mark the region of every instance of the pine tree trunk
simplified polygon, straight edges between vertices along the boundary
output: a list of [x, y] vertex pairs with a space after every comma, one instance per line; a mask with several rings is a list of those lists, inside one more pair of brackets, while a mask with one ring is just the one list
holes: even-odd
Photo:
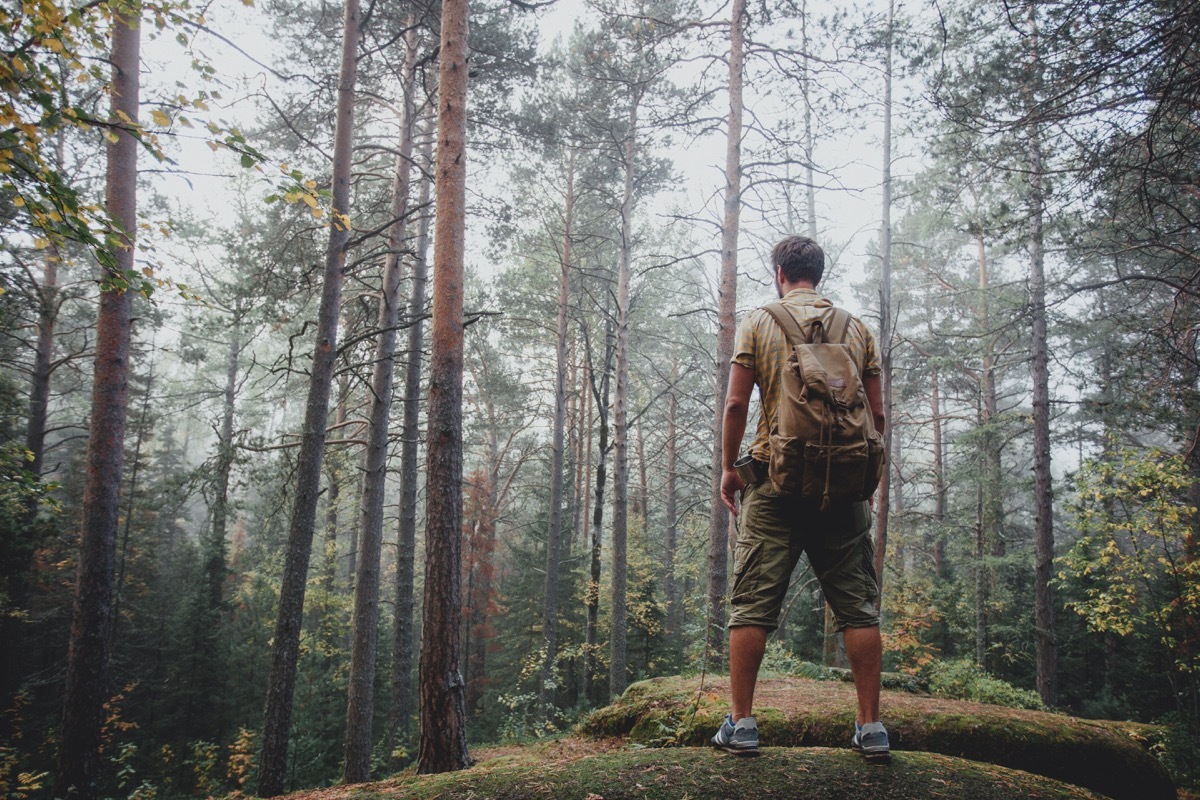
[[888, 8], [884, 65], [882, 209], [881, 238], [880, 337], [881, 377], [884, 411], [884, 416], [888, 422], [883, 433], [885, 458], [887, 462], [879, 488], [876, 505], [875, 534], [875, 568], [878, 585], [882, 591], [888, 538], [890, 501], [893, 467], [892, 461], [893, 429], [892, 401], [893, 396], [892, 341], [892, 266], [891, 262], [892, 240], [891, 210], [892, 154], [892, 71], [894, 16], [894, 0], [890, 0]]
[[710, 522], [707, 561], [707, 613], [705, 640], [708, 666], [716, 670], [723, 663], [725, 650], [725, 605], [728, 588], [728, 561], [730, 516], [721, 499], [721, 484], [724, 462], [722, 438], [724, 405], [728, 389], [730, 365], [733, 354], [735, 328], [739, 225], [741, 204], [741, 156], [743, 97], [745, 0], [734, 0], [730, 26], [729, 85], [729, 114], [727, 124], [724, 207], [721, 252], [721, 269], [718, 287], [718, 316], [713, 433], [713, 455], [710, 494]]
[[985, 433], [980, 439], [980, 466], [976, 552], [976, 596], [975, 603], [976, 625], [976, 662], [986, 669], [990, 637], [989, 608], [991, 592], [995, 581], [995, 571], [989, 567], [989, 555], [1000, 556], [1004, 553], [1002, 472], [1001, 467], [1001, 437], [997, 428], [998, 404], [995, 375], [995, 338], [991, 331], [990, 310], [989, 267], [983, 231], [979, 230], [976, 235], [980, 298], [977, 316], [983, 350], [980, 375], [979, 422]]
[[[1030, 295], [1032, 363], [1033, 460], [1035, 500], [1036, 555], [1035, 572], [1035, 606], [1037, 689], [1040, 697], [1049, 707], [1057, 704], [1057, 645], [1053, 585], [1054, 540], [1052, 510], [1053, 496], [1050, 443], [1050, 412], [1046, 294], [1044, 267], [1044, 231], [1045, 199], [1043, 189], [1043, 160], [1040, 125], [1036, 120], [1029, 127], [1029, 147]], [[1041, 65], [1035, 4], [1030, 4], [1028, 14], [1030, 33], [1030, 62], [1035, 74], [1040, 76]], [[1036, 101], [1031, 88], [1027, 105], [1031, 112]]]
[[616, 388], [613, 407], [614, 430], [613, 521], [611, 545], [611, 599], [609, 692], [612, 698], [620, 697], [627, 684], [627, 549], [629, 466], [628, 447], [629, 441], [628, 418], [629, 376], [629, 318], [633, 227], [634, 175], [637, 150], [638, 111], [641, 98], [639, 86], [631, 102], [629, 124], [624, 153], [624, 188], [621, 209], [621, 239], [617, 286], [616, 359]]
[[[374, 709], [374, 686], [378, 631], [379, 574], [382, 551], [384, 501], [389, 431], [396, 355], [397, 327], [400, 321], [401, 253], [405, 243], [411, 173], [415, 105], [410, 81], [405, 92], [405, 105], [396, 160], [391, 209], [392, 223], [388, 238], [389, 251], [385, 259], [378, 320], [379, 334], [375, 352], [362, 494], [360, 551], [354, 590], [354, 607], [343, 783], [357, 783], [369, 781]], [[416, 57], [414, 48], [408, 48], [404, 76], [411, 76]]]
[[233, 437], [241, 350], [242, 346], [240, 311], [236, 313], [230, 336], [227, 366], [218, 449], [217, 472], [210, 539], [205, 548], [205, 573], [208, 584], [208, 601], [211, 609], [219, 609], [223, 603], [223, 590], [226, 574], [229, 496], [229, 489], [234, 457]]
[[92, 408], [86, 464], [81, 540], [66, 671], [62, 724], [55, 777], [55, 797], [91, 800], [97, 798], [103, 705], [107, 698], [106, 667], [114, 588], [114, 565], [123, 445], [126, 425], [131, 346], [132, 303], [135, 291], [127, 282], [134, 283], [134, 238], [137, 228], [137, 156], [139, 145], [135, 137], [123, 128], [122, 117], [135, 121], [139, 117], [140, 3], [134, 2], [114, 12], [112, 31], [112, 87], [111, 114], [116, 140], [107, 145], [105, 208], [122, 229], [109, 237], [111, 263], [105, 263], [99, 305], [93, 381]]
[[293, 505], [270, 666], [258, 780], [258, 796], [271, 797], [284, 793], [290, 726], [306, 585], [320, 486], [331, 385], [337, 354], [338, 319], [349, 230], [349, 200], [355, 85], [360, 19], [358, 0], [346, 0], [334, 144], [330, 238], [327, 247], [315, 346], [296, 473]]
[[553, 714], [554, 696], [554, 672], [557, 659], [558, 581], [561, 556], [564, 480], [564, 431], [566, 424], [566, 380], [569, 288], [574, 200], [574, 152], [569, 156], [564, 215], [565, 221], [558, 289], [555, 391], [555, 412], [553, 424], [549, 526], [547, 531], [542, 636], [543, 660], [539, 680], [539, 697], [543, 715], [548, 718]]
[[943, 446], [939, 371], [936, 365], [931, 371], [930, 408], [932, 427], [932, 461], [931, 468], [933, 476], [935, 539], [933, 545], [934, 573], [936, 577], [940, 578], [945, 576], [945, 548], [946, 538], [942, 527], [945, 521], [946, 512], [947, 490], [945, 478], [945, 463]]
[[678, 403], [676, 384], [678, 377], [678, 363], [673, 361], [671, 377], [672, 383], [668, 393], [666, 444], [665, 534], [664, 547], [663, 589], [666, 602], [666, 637], [669, 641], [680, 633], [680, 613], [675, 561], [677, 546], [678, 521], [677, 516], [678, 492], [677, 483], [678, 461], [678, 429], [677, 425]]
[[[598, 639], [599, 603], [602, 550], [602, 531], [609, 444], [609, 426], [608, 422], [611, 366], [615, 347], [614, 332], [610, 322], [606, 327], [605, 346], [605, 356], [597, 405], [599, 422], [597, 455], [595, 500], [591, 528], [589, 582], [586, 594], [585, 667], [585, 696], [595, 705], [601, 705], [604, 699], [600, 695], [601, 685], [597, 679], [598, 665]], [[589, 369], [595, 395], [595, 369]]]
[[[815, 206], [815, 181], [814, 152], [815, 146], [813, 129], [811, 93], [811, 81], [807, 56], [801, 59], [801, 88], [804, 104], [804, 130], [807, 228], [809, 238], [816, 240], [818, 236], [818, 230]], [[807, 3], [802, 0], [801, 9], [801, 53], [810, 53], [809, 46]]]
[[466, 740], [464, 681], [460, 668], [462, 479], [463, 275], [465, 227], [466, 171], [467, 28], [469, 11], [467, 0], [444, 0], [442, 6], [438, 106], [438, 135], [432, 336], [427, 459], [426, 574], [420, 670], [420, 731], [417, 770], [421, 775], [467, 768], [471, 763]]
[[[415, 571], [418, 473], [419, 419], [421, 397], [421, 374], [424, 326], [421, 318], [425, 311], [428, 236], [430, 215], [423, 210], [418, 221], [408, 313], [409, 318], [401, 442], [401, 478], [395, 606], [393, 626], [393, 649], [391, 669], [392, 700], [389, 715], [388, 753], [394, 750], [396, 737], [408, 738], [409, 723], [415, 709], [412, 680], [413, 655], [416, 649], [415, 624]], [[421, 181], [419, 208], [428, 209], [432, 181], [426, 178]], [[430, 164], [432, 139], [426, 136], [422, 151], [422, 163]], [[398, 769], [403, 765], [393, 759], [391, 768]]]

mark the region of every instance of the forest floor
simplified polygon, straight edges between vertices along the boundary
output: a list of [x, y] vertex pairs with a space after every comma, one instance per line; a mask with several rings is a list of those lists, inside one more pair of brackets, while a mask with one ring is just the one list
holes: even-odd
[[702, 685], [698, 678], [660, 678], [633, 685], [618, 701], [587, 716], [572, 735], [528, 744], [481, 747], [471, 751], [477, 765], [461, 772], [432, 776], [400, 775], [384, 781], [294, 794], [288, 800], [627, 800], [722, 800], [735, 795], [757, 800], [809, 797], [837, 800], [875, 795], [892, 800], [927, 798], [978, 798], [982, 800], [1016, 800], [1020, 798], [1113, 798], [1121, 800], [1195, 800], [1194, 796], [1177, 791], [1151, 751], [1161, 746], [1161, 729], [1154, 726], [1078, 719], [1064, 715], [943, 699], [901, 691], [885, 691], [884, 708], [894, 750], [890, 765], [869, 765], [849, 747], [854, 698], [851, 684], [791, 677], [765, 678], [755, 697], [763, 750], [759, 759], [738, 758], [703, 746], [727, 710], [728, 678], [710, 676]]

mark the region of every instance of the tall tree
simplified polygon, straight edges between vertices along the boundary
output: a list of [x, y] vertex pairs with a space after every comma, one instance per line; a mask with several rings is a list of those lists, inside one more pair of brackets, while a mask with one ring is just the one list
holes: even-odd
[[893, 433], [895, 425], [891, 423], [893, 398], [892, 307], [892, 125], [893, 57], [895, 18], [895, 1], [889, 0], [884, 43], [884, 62], [882, 199], [881, 245], [880, 324], [879, 338], [884, 414], [889, 421], [884, 432], [884, 451], [887, 464], [880, 484], [876, 511], [875, 554], [876, 581], [882, 589], [888, 536], [890, 502], [893, 468], [890, 464], [892, 460]]
[[713, 424], [713, 450], [707, 580], [708, 616], [706, 628], [706, 647], [710, 666], [717, 667], [723, 662], [724, 644], [725, 600], [728, 584], [729, 515], [721, 499], [721, 482], [723, 471], [722, 424], [733, 351], [735, 327], [739, 221], [741, 206], [741, 161], [743, 94], [745, 0], [734, 0], [730, 25], [729, 88], [729, 113], [727, 118], [724, 211], [722, 228], [721, 265], [717, 321], [716, 382]]
[[[1035, 614], [1038, 693], [1046, 704], [1053, 706], [1057, 701], [1057, 643], [1053, 586], [1054, 535], [1053, 530], [1053, 491], [1050, 467], [1050, 410], [1045, 269], [1044, 264], [1044, 223], [1045, 211], [1043, 151], [1041, 125], [1035, 122], [1028, 127], [1028, 162], [1027, 209], [1029, 225], [1031, 360], [1036, 547], [1035, 582]], [[1030, 2], [1027, 11], [1027, 52], [1029, 71], [1025, 100], [1027, 111], [1032, 114], [1041, 92], [1041, 59], [1036, 2]]]
[[466, 185], [466, 133], [468, 1], [446, 0], [442, 4], [438, 102], [438, 132], [432, 335], [428, 421], [427, 486], [434, 488], [428, 495], [426, 519], [426, 580], [420, 667], [420, 735], [417, 768], [421, 775], [467, 768], [471, 762], [466, 742], [465, 683], [460, 669], [462, 478], [463, 276]]
[[97, 797], [103, 706], [106, 699], [106, 671], [114, 587], [114, 563], [119, 510], [120, 479], [127, 414], [134, 276], [134, 250], [137, 227], [137, 135], [128, 126], [139, 116], [141, 3], [134, 1], [115, 10], [112, 27], [112, 87], [109, 119], [113, 134], [108, 138], [105, 207], [115, 229], [108, 237], [109, 252], [103, 257], [92, 394], [92, 408], [86, 465], [79, 559], [64, 691], [61, 735], [55, 778], [55, 796], [91, 800]]
[[349, 209], [352, 147], [354, 132], [354, 104], [360, 30], [359, 0], [345, 0], [334, 140], [330, 226], [313, 358], [296, 471], [294, 495], [269, 674], [257, 793], [266, 798], [284, 793], [288, 747], [306, 585], [320, 486], [331, 385], [338, 354], [337, 345], [339, 310], [350, 231]]
[[[401, 433], [400, 495], [391, 684], [392, 689], [389, 719], [389, 753], [396, 736], [406, 736], [414, 709], [412, 680], [413, 654], [415, 650], [415, 591], [414, 580], [416, 545], [419, 426], [421, 395], [421, 374], [426, 296], [428, 235], [430, 215], [427, 209], [430, 201], [432, 176], [426, 174], [422, 176], [419, 200], [421, 215], [418, 222], [413, 263], [412, 286], [409, 298], [404, 397]], [[425, 131], [421, 163], [428, 166], [431, 162], [432, 137]]]
[[407, 47], [404, 69], [404, 101], [392, 191], [391, 215], [378, 314], [378, 331], [372, 381], [362, 496], [360, 544], [355, 585], [350, 682], [346, 728], [344, 783], [358, 783], [370, 780], [375, 676], [378, 630], [379, 575], [381, 563], [389, 428], [401, 303], [401, 257], [406, 237], [416, 109], [414, 71], [417, 55], [415, 47]]
[[547, 532], [543, 622], [543, 660], [539, 681], [539, 697], [544, 715], [550, 716], [553, 704], [554, 674], [557, 657], [558, 601], [558, 585], [562, 546], [564, 475], [564, 430], [566, 425], [567, 399], [566, 379], [567, 375], [570, 272], [575, 198], [575, 153], [573, 148], [568, 155], [567, 176], [564, 206], [564, 230], [560, 256], [556, 326], [555, 404], [552, 435], [550, 511]]

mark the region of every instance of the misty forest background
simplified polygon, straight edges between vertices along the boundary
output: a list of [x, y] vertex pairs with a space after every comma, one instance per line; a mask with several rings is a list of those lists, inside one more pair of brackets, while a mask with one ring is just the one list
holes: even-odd
[[[0, 13], [0, 597], [0, 786], [15, 799], [95, 780], [92, 796], [141, 798], [277, 791], [375, 777], [456, 748], [420, 738], [457, 722], [417, 712], [426, 691], [458, 698], [468, 744], [553, 736], [642, 677], [722, 669], [731, 522], [714, 498], [714, 449], [735, 317], [771, 298], [769, 247], [786, 232], [814, 235], [830, 257], [823, 290], [879, 332], [889, 408], [891, 464], [876, 516], [888, 669], [1013, 703], [1170, 724], [1178, 774], [1195, 776], [1200, 728], [1200, 226], [1200, 1], [1027, 0], [866, 3], [592, 0], [569, 7], [516, 0], [477, 0], [470, 9], [469, 61], [448, 63], [465, 3], [262, 0], [256, 9], [232, 3], [2, 0]], [[766, 668], [842, 663], [811, 571], [797, 572]], [[465, 159], [450, 148], [455, 102], [439, 107], [439, 84], [468, 71]], [[437, 349], [456, 352], [440, 325], [464, 321], [461, 408]], [[434, 257], [434, 238], [467, 236], [461, 316], [452, 303], [456, 256]], [[445, 646], [450, 677], [418, 681], [417, 662]], [[132, 320], [127, 359], [106, 327], [121, 302]], [[465, 219], [441, 195], [455, 186], [450, 163], [466, 166]], [[125, 410], [94, 404], [93, 387], [128, 385]], [[109, 470], [88, 459], [89, 440], [116, 455]], [[443, 423], [461, 409], [461, 451]], [[107, 491], [105, 524], [84, 493]], [[462, 485], [437, 470], [461, 456]], [[80, 710], [96, 696], [94, 741]], [[93, 540], [111, 560], [89, 572]]]

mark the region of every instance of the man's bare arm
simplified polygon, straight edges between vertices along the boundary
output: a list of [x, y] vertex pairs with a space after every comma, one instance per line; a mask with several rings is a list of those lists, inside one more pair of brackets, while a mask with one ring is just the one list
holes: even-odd
[[733, 468], [746, 427], [749, 404], [754, 385], [754, 371], [739, 364], [732, 364], [722, 422], [722, 471], [721, 492], [722, 500], [732, 513], [736, 513], [735, 496], [745, 485]]

